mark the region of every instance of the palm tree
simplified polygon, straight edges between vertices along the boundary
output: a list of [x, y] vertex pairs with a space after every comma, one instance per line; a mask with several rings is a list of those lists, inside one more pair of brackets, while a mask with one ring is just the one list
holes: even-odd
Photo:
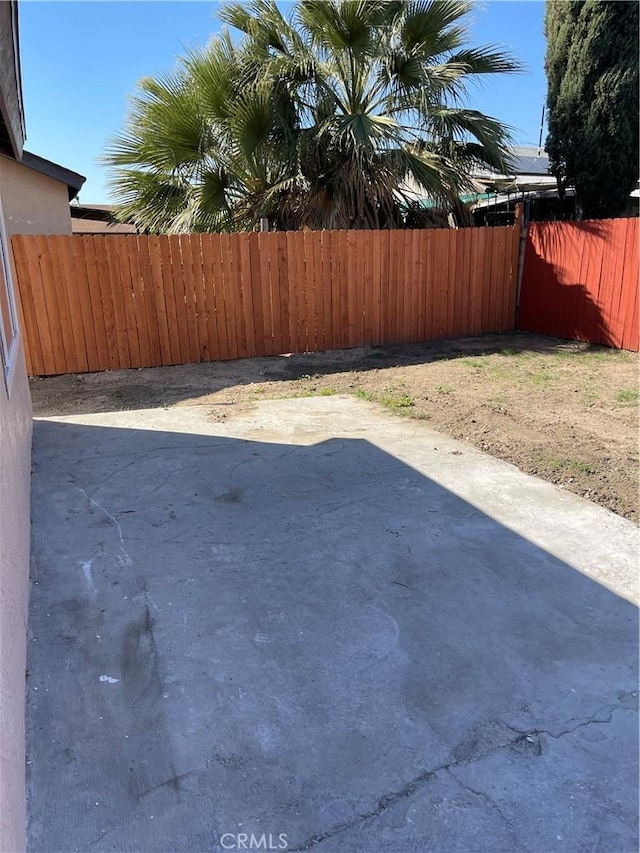
[[467, 47], [466, 17], [471, 8], [471, 0], [300, 0], [286, 18], [273, 0], [252, 0], [251, 4], [229, 3], [218, 12], [222, 21], [243, 33], [234, 43], [228, 31], [213, 39], [205, 50], [188, 54], [175, 72], [157, 80], [142, 80], [124, 132], [112, 141], [105, 159], [114, 169], [112, 184], [121, 214], [146, 229], [169, 231], [251, 229], [265, 216], [275, 228], [378, 228], [420, 224], [428, 216], [411, 191], [429, 195], [438, 205], [463, 215], [460, 194], [472, 188], [469, 169], [478, 163], [504, 172], [508, 159], [509, 131], [497, 120], [464, 106], [469, 84], [491, 74], [517, 71], [520, 65], [496, 46]]

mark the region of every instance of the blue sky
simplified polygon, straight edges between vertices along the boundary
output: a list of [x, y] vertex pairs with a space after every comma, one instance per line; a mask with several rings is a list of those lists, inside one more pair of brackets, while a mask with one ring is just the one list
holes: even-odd
[[[20, 4], [20, 39], [28, 150], [87, 176], [80, 198], [85, 203], [108, 203], [107, 171], [97, 162], [109, 137], [123, 127], [128, 95], [134, 92], [137, 79], [172, 68], [185, 47], [202, 46], [218, 28], [215, 2], [104, 2], [97, 0], [82, 2], [60, 2], [56, 0], [23, 0]], [[471, 92], [470, 105], [513, 126], [518, 143], [537, 145], [541, 111], [545, 95], [543, 17], [543, 0], [489, 0], [477, 4], [472, 14], [471, 42], [500, 44], [512, 52], [526, 65], [526, 73], [488, 81], [484, 87]]]

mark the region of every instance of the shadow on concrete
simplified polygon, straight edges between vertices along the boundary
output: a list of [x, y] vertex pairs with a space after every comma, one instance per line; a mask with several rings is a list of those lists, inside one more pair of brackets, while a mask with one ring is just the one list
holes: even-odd
[[635, 607], [368, 441], [335, 439], [305, 446], [190, 434], [36, 421], [34, 439], [32, 586], [30, 613], [28, 700], [29, 851], [215, 851], [237, 848], [237, 834], [286, 836], [287, 849], [359, 853], [410, 851], [629, 850], [636, 844], [638, 623]]
[[347, 350], [242, 359], [229, 361], [71, 375], [30, 379], [30, 385], [35, 416], [45, 416], [143, 409], [173, 405], [227, 389], [257, 383], [290, 381], [315, 376], [323, 376], [432, 363], [438, 361], [503, 353], [513, 354], [571, 352], [575, 358], [604, 348], [594, 345], [580, 347], [559, 339], [521, 332], [516, 334], [492, 335], [472, 338], [384, 347], [369, 347]]

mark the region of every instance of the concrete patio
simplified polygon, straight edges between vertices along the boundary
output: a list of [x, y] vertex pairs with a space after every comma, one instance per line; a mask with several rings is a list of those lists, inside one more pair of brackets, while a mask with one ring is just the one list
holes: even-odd
[[34, 429], [33, 526], [27, 710], [30, 851], [134, 851], [196, 853], [243, 849], [313, 850], [322, 853], [629, 851], [637, 849], [638, 704], [637, 530], [630, 522], [414, 422], [352, 398], [325, 397], [262, 402], [216, 423], [204, 405], [37, 420]]

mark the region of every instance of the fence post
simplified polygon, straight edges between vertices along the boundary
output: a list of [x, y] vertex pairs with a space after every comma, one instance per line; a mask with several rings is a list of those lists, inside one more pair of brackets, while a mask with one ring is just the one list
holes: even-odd
[[516, 290], [514, 325], [514, 330], [518, 328], [517, 324], [520, 301], [521, 288], [524, 265], [528, 223], [524, 213], [524, 202], [519, 202], [516, 206], [515, 227], [518, 234], [518, 260]]

